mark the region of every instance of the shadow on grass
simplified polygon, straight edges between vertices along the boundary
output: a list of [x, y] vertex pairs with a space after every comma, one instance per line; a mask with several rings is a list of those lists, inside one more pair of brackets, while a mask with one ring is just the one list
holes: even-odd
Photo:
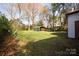
[[66, 33], [52, 33], [52, 35], [57, 35], [57, 37], [52, 37], [45, 39], [33, 42], [28, 42], [28, 45], [27, 43], [19, 53], [19, 55], [23, 55], [36, 56], [58, 56], [62, 55], [60, 56], [65, 55], [63, 56], [68, 55], [78, 55], [77, 52], [76, 48], [77, 50], [76, 46], [77, 47], [75, 44], [74, 42], [73, 44], [74, 41], [70, 39], [68, 39], [66, 35], [68, 34]]

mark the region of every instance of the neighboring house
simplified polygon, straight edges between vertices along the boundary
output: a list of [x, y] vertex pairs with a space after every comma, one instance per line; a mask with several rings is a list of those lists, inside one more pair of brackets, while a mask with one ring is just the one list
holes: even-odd
[[47, 28], [42, 26], [35, 26], [34, 29], [36, 31], [47, 31]]
[[78, 38], [79, 40], [79, 10], [77, 9], [78, 10], [73, 10], [67, 13], [66, 12], [66, 16], [68, 24], [68, 38]]

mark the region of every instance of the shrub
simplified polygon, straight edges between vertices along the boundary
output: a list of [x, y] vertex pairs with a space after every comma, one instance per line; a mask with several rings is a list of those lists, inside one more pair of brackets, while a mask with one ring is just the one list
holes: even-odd
[[7, 18], [5, 16], [1, 15], [0, 18], [0, 40], [1, 42], [6, 35], [11, 35], [12, 33], [11, 27], [9, 22]]

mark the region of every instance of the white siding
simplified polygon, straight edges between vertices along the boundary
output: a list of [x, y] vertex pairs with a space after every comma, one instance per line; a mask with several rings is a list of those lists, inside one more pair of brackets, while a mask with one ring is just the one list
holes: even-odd
[[68, 37], [71, 38], [75, 38], [75, 21], [79, 20], [79, 13], [75, 13], [75, 14], [68, 15]]

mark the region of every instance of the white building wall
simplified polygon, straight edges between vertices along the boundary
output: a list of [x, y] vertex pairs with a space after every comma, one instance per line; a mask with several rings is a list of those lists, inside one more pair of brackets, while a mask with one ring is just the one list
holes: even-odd
[[75, 38], [75, 21], [79, 20], [79, 13], [75, 13], [75, 14], [68, 15], [68, 37], [71, 38]]

